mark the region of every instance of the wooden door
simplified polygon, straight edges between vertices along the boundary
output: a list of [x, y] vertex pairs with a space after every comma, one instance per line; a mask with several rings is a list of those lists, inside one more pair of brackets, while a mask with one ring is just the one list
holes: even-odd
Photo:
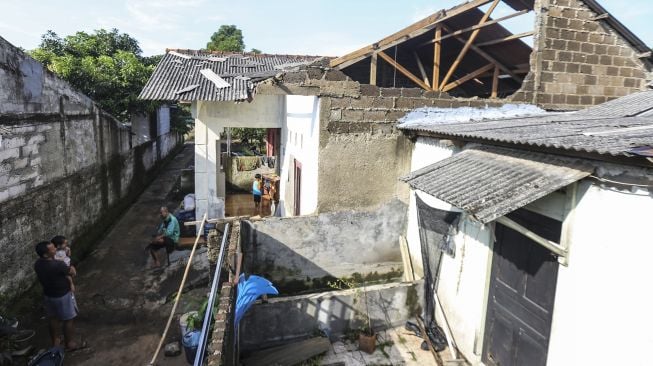
[[294, 162], [294, 215], [299, 217], [301, 210], [300, 212], [301, 204], [301, 174], [302, 166], [300, 162], [295, 159]]
[[[482, 361], [489, 366], [545, 366], [546, 364], [557, 278], [558, 266], [557, 258], [548, 250], [514, 230], [497, 223], [495, 231], [496, 239], [491, 276]], [[559, 243], [561, 230], [560, 222], [526, 210], [519, 210], [507, 216], [514, 221], [543, 237]]]

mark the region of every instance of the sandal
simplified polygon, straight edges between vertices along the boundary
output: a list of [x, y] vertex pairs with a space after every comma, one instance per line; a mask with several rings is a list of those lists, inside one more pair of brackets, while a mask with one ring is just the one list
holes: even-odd
[[75, 347], [70, 348], [66, 347], [65, 350], [66, 353], [70, 353], [84, 349], [89, 348], [88, 342], [85, 340], [81, 340], [81, 342]]

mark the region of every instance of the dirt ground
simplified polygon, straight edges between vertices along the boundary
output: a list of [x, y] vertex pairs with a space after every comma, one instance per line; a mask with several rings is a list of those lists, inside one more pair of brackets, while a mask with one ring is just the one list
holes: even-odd
[[[158, 207], [165, 205], [171, 208], [179, 205], [179, 195], [173, 194], [181, 169], [193, 163], [193, 144], [187, 144], [179, 154], [161, 170], [160, 174], [122, 217], [118, 220], [92, 253], [77, 266], [76, 293], [80, 314], [75, 323], [78, 335], [87, 340], [91, 347], [65, 355], [65, 364], [70, 366], [103, 365], [147, 365], [152, 358], [163, 331], [186, 264], [189, 251], [171, 253], [172, 265], [159, 269], [151, 269], [151, 260], [144, 249], [159, 221]], [[194, 290], [183, 294], [177, 314], [197, 309], [208, 290], [208, 263], [204, 247], [194, 261], [188, 282]], [[47, 326], [40, 309], [37, 297], [29, 314], [19, 314], [22, 326], [36, 330], [32, 343], [36, 348], [49, 348], [49, 340]], [[184, 354], [174, 357], [164, 357], [162, 349], [157, 365], [186, 365]], [[175, 317], [166, 343], [181, 339], [177, 316]]]

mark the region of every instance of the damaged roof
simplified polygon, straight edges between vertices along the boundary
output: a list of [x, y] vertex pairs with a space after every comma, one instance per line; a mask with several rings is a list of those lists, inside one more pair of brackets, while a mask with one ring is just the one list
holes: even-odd
[[569, 158], [554, 155], [487, 146], [475, 146], [436, 163], [415, 171], [401, 179], [414, 189], [422, 191], [468, 212], [482, 223], [487, 223], [507, 214], [555, 191], [590, 175], [594, 169], [586, 160]]
[[502, 145], [517, 145], [594, 154], [627, 157], [638, 156], [642, 147], [653, 147], [653, 115], [649, 112], [653, 111], [653, 90], [637, 93], [573, 113], [551, 113], [529, 117], [501, 119], [493, 119], [462, 123], [453, 121], [449, 123], [440, 119], [433, 119], [432, 124], [409, 124], [410, 120], [401, 120], [398, 128], [405, 131], [423, 132], [443, 138], [452, 138], [487, 143], [498, 143]]
[[295, 69], [299, 66], [310, 64], [322, 57], [316, 56], [278, 55], [260, 54], [227, 53], [191, 50], [168, 50], [161, 60], [140, 94], [138, 99], [151, 100], [178, 101], [237, 101], [250, 99], [258, 82], [274, 76], [279, 73]]

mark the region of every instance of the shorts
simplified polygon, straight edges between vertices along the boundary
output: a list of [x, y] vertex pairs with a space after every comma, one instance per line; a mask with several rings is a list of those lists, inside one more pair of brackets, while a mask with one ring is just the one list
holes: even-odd
[[61, 297], [55, 298], [44, 296], [44, 306], [47, 317], [53, 318], [64, 321], [70, 320], [75, 318], [78, 314], [78, 310], [76, 301], [72, 292], [68, 292], [67, 294]]
[[164, 242], [160, 244], [158, 243], [150, 243], [147, 248], [148, 249], [153, 250], [157, 250], [165, 248], [167, 252], [168, 253], [172, 253], [175, 249], [175, 242], [169, 237], [163, 237]]
[[253, 196], [254, 198], [254, 202], [256, 203], [260, 203], [261, 201], [261, 195], [255, 195]]

